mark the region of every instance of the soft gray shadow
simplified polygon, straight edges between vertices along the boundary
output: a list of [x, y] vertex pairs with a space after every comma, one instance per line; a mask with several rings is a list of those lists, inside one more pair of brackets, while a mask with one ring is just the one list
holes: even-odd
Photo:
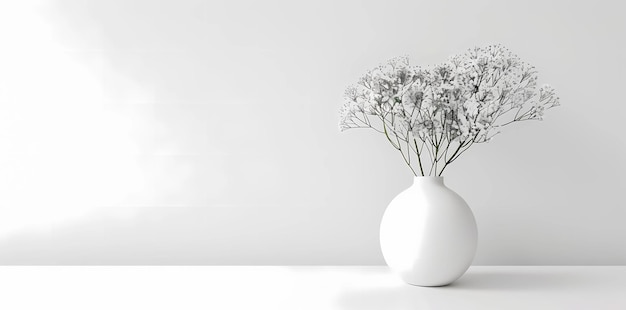
[[437, 287], [423, 287], [400, 284], [390, 287], [385, 287], [348, 291], [340, 295], [336, 301], [340, 309], [356, 309], [360, 310], [377, 309], [441, 309], [456, 308], [464, 304], [482, 304], [488, 295], [498, 291], [501, 296], [515, 295], [521, 292], [529, 293], [551, 291], [561, 291], [574, 288], [605, 286], [610, 287], [611, 283], [606, 283], [606, 278], [598, 277], [593, 274], [572, 273], [570, 269], [556, 267], [556, 270], [544, 270], [540, 272], [529, 267], [512, 271], [498, 270], [499, 266], [494, 270], [481, 270], [470, 272], [449, 286]]
[[569, 274], [563, 271], [556, 270], [549, 273], [544, 272], [540, 273], [531, 271], [526, 272], [514, 271], [484, 271], [469, 273], [465, 275], [445, 288], [455, 290], [542, 290], [575, 286], [582, 280], [580, 275]]

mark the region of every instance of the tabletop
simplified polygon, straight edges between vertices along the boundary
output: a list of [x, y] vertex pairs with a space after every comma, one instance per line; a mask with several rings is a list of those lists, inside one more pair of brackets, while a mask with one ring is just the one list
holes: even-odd
[[465, 275], [451, 285], [443, 287], [418, 287], [405, 284], [383, 266], [135, 266], [0, 266], [0, 309], [236, 309], [360, 309], [550, 309], [626, 309], [626, 266], [472, 266]]

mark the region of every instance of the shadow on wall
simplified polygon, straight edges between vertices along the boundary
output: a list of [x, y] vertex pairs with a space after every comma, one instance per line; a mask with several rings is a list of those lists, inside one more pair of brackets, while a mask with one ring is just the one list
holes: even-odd
[[[318, 99], [329, 104], [319, 109], [310, 85], [315, 75], [332, 67], [336, 57], [325, 66], [315, 61], [298, 62], [336, 51], [318, 49], [318, 44], [297, 31], [311, 32], [319, 29], [316, 15], [307, 13], [307, 5], [271, 4], [289, 6], [293, 12], [305, 13], [307, 22], [299, 21], [297, 29], [282, 28], [298, 19], [288, 14], [271, 22], [255, 11], [207, 1], [83, 1], [61, 0], [44, 3], [44, 7], [26, 7], [20, 16], [33, 19], [21, 21], [36, 49], [15, 38], [18, 47], [37, 51], [20, 58], [23, 65], [35, 63], [27, 74], [12, 85], [16, 117], [27, 119], [33, 105], [43, 110], [23, 126], [33, 134], [11, 137], [11, 141], [24, 142], [5, 167], [23, 167], [13, 170], [1, 185], [13, 196], [3, 196], [0, 211], [7, 226], [0, 233], [0, 264], [303, 264], [383, 263], [377, 245], [378, 219], [391, 194], [409, 179], [387, 178], [402, 169], [399, 164], [395, 167], [365, 167], [351, 160], [349, 151], [367, 144], [362, 136], [334, 147], [340, 155], [329, 157], [330, 141], [337, 144], [336, 101], [346, 83], [328, 80], [316, 86], [331, 89]], [[378, 179], [355, 184], [351, 181], [372, 172], [388, 182], [381, 188]], [[327, 44], [342, 40], [341, 36], [316, 36]], [[363, 156], [374, 161], [384, 151]], [[40, 94], [29, 96], [27, 90], [38, 87]], [[10, 127], [10, 132], [24, 132], [21, 128]], [[379, 192], [375, 199], [362, 194]], [[43, 13], [43, 21], [32, 12]], [[260, 5], [250, 1], [251, 8]]]

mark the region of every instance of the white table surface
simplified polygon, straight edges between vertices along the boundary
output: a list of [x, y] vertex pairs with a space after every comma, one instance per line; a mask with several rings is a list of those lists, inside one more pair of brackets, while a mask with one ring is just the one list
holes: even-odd
[[390, 273], [386, 267], [376, 266], [289, 267], [265, 266], [118, 267], [19, 267], [0, 267], [0, 309], [105, 309], [109, 310], [128, 309], [268, 309], [277, 310], [320, 309], [383, 309], [387, 310], [398, 309], [626, 309], [626, 266], [610, 267], [499, 267], [473, 266], [461, 279], [447, 287], [429, 288], [406, 285]]

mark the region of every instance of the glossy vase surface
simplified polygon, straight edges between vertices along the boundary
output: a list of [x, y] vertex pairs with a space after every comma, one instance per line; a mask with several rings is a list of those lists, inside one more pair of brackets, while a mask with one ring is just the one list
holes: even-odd
[[397, 274], [407, 283], [420, 286], [439, 286], [448, 285], [463, 275], [471, 264], [475, 254], [477, 243], [477, 227], [473, 213], [465, 201], [456, 193], [444, 185], [443, 177], [415, 177], [413, 185], [394, 198], [385, 211], [380, 226], [380, 241], [382, 253], [387, 264], [393, 272]]

